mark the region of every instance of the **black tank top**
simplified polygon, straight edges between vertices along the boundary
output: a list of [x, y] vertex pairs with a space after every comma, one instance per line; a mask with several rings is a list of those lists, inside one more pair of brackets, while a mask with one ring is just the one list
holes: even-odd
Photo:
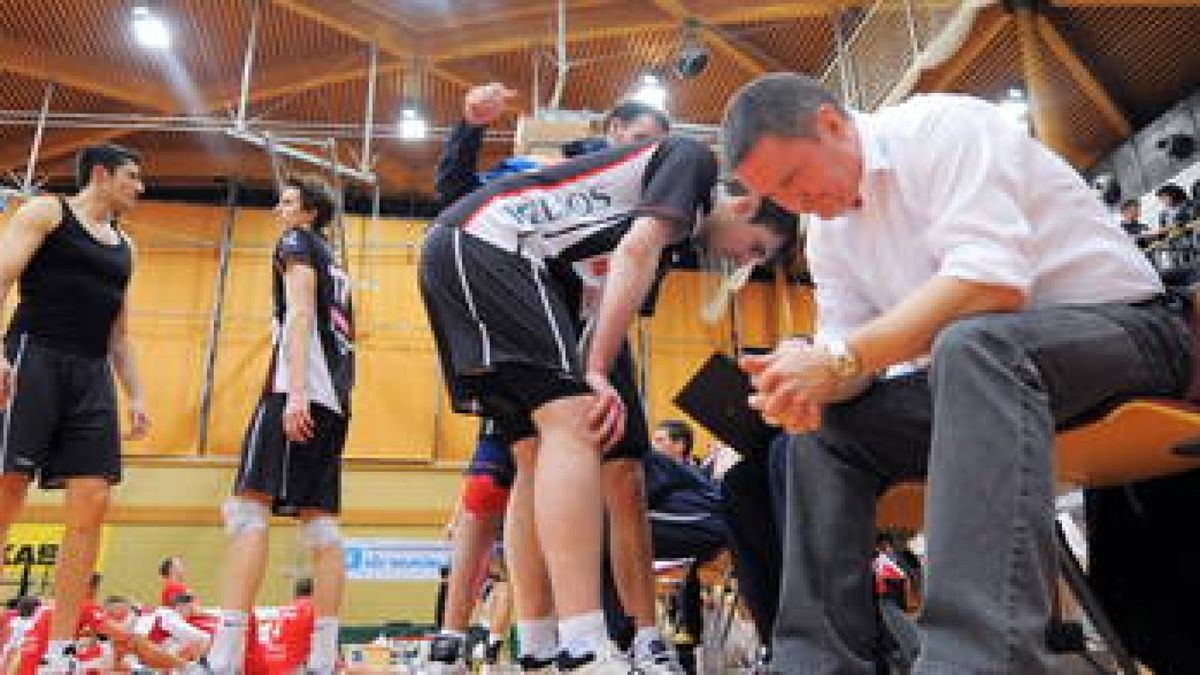
[[122, 234], [118, 243], [110, 245], [97, 240], [79, 221], [66, 202], [61, 200], [62, 220], [48, 235], [25, 267], [19, 282], [20, 300], [9, 327], [9, 339], [25, 334], [45, 346], [83, 356], [100, 357], [107, 356], [112, 325], [123, 303], [132, 268], [130, 245]]

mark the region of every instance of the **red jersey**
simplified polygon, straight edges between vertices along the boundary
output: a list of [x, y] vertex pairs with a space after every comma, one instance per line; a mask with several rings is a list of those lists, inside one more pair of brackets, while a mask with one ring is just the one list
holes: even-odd
[[44, 605], [39, 607], [33, 618], [33, 623], [22, 638], [19, 649], [20, 655], [20, 662], [16, 674], [21, 675], [35, 675], [41, 660], [48, 650], [50, 638], [50, 626], [53, 611], [50, 607]]
[[160, 606], [169, 606], [176, 597], [181, 594], [191, 594], [189, 589], [186, 584], [176, 581], [170, 579], [166, 579], [160, 594]]
[[315, 626], [315, 609], [310, 598], [297, 598], [289, 605], [279, 608], [279, 615], [267, 647], [267, 660], [270, 675], [287, 675], [295, 672], [307, 662], [311, 648], [311, 641]]
[[91, 600], [87, 600], [81, 608], [80, 613], [79, 621], [76, 628], [76, 635], [78, 636], [87, 634], [96, 635], [104, 634], [105, 627], [108, 621], [107, 616], [102, 606]]
[[216, 614], [201, 611], [197, 611], [185, 618], [188, 624], [206, 633], [211, 636], [215, 635], [220, 619]]
[[248, 617], [245, 655], [243, 665], [244, 675], [268, 675], [270, 671], [268, 670], [265, 646], [260, 642], [257, 618], [252, 611]]

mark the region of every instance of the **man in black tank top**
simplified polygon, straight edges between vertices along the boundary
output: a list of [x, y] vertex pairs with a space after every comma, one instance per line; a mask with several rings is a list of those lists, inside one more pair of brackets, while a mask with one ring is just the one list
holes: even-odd
[[209, 664], [217, 675], [237, 672], [243, 663], [248, 623], [267, 557], [267, 525], [271, 513], [299, 518], [300, 544], [311, 552], [316, 618], [306, 672], [332, 675], [337, 659], [338, 616], [344, 575], [342, 546], [338, 523], [341, 459], [350, 417], [350, 395], [354, 377], [353, 324], [349, 280], [323, 235], [333, 219], [335, 199], [327, 183], [314, 176], [293, 176], [286, 181], [275, 210], [281, 233], [273, 257], [274, 336], [272, 358], [263, 395], [249, 422], [233, 494], [222, 507], [229, 543], [221, 599], [221, 619], [209, 653]]
[[123, 386], [130, 404], [130, 439], [143, 437], [149, 428], [141, 384], [126, 328], [126, 290], [132, 271], [132, 243], [115, 225], [115, 218], [133, 207], [143, 190], [138, 153], [113, 144], [85, 148], [78, 156], [77, 177], [82, 190], [72, 198], [37, 197], [14, 213], [0, 236], [0, 301], [6, 298], [13, 283], [19, 280], [20, 300], [6, 333], [0, 363], [0, 530], [5, 534], [23, 504], [29, 483], [36, 475], [42, 488], [65, 488], [65, 533], [58, 557], [54, 590], [56, 607], [47, 657], [51, 672], [69, 672], [69, 649], [94, 565], [111, 485], [121, 480], [120, 438], [113, 370]]

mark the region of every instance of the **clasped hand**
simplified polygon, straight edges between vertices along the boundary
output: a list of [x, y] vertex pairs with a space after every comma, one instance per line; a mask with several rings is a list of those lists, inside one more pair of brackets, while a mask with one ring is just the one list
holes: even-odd
[[833, 359], [827, 351], [801, 340], [789, 340], [782, 343], [768, 355], [745, 356], [740, 359], [740, 367], [751, 376], [751, 383], [755, 390], [749, 400], [750, 406], [759, 412], [768, 423], [779, 425], [790, 433], [800, 433], [812, 431], [819, 427], [822, 406], [833, 400], [841, 383], [835, 373]]

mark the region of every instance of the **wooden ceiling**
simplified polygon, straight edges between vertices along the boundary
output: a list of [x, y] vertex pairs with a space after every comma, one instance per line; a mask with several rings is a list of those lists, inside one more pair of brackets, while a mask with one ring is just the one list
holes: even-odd
[[[435, 126], [451, 126], [460, 115], [462, 95], [471, 84], [500, 80], [519, 90], [518, 109], [530, 111], [535, 89], [545, 101], [552, 89], [556, 4], [553, 0], [262, 0], [249, 113], [251, 119], [362, 124], [366, 97], [367, 43], [377, 43], [380, 56], [374, 112], [376, 123], [390, 129], [401, 108], [406, 84], [419, 72], [422, 97]], [[55, 84], [53, 112], [230, 116], [235, 109], [253, 0], [156, 0], [150, 4], [171, 24], [174, 46], [165, 53], [138, 48], [130, 31], [131, 0], [5, 0], [0, 19], [0, 110], [37, 110], [49, 81]], [[820, 73], [834, 52], [833, 18], [859, 2], [771, 2], [715, 0], [567, 0], [568, 55], [572, 62], [562, 101], [563, 108], [603, 110], [622, 97], [646, 68], [667, 68], [679, 46], [683, 22], [696, 19], [713, 58], [703, 74], [692, 80], [668, 79], [671, 113], [681, 121], [715, 124], [729, 95], [745, 81], [763, 72], [782, 69]], [[1036, 19], [1043, 44], [1040, 53], [1064, 156], [1083, 167], [1200, 84], [1200, 6], [1192, 0], [1061, 0]], [[148, 151], [148, 170], [157, 182], [203, 184], [228, 174], [263, 179], [270, 170], [263, 151], [218, 134], [91, 128], [50, 128], [44, 136], [39, 172], [65, 174], [73, 151], [82, 143], [113, 139]], [[960, 91], [993, 98], [1024, 82], [1017, 19], [998, 5], [981, 13], [956, 56], [918, 80], [917, 91]], [[388, 138], [377, 143], [379, 176], [387, 192], [430, 192], [439, 141], [408, 142]], [[34, 129], [0, 125], [0, 175], [25, 164]], [[357, 163], [358, 142], [348, 140], [339, 146], [342, 160]], [[508, 143], [487, 143], [485, 163], [510, 152]]]

